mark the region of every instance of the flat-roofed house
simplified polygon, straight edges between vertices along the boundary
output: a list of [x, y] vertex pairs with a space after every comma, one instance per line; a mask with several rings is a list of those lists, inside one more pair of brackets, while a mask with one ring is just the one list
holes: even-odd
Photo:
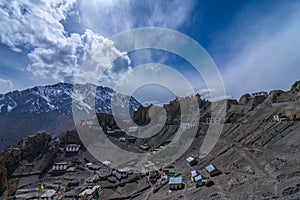
[[126, 139], [127, 142], [130, 143], [135, 143], [136, 142], [136, 138], [134, 137], [128, 136]]
[[193, 170], [192, 172], [191, 170], [191, 181], [194, 182], [195, 180], [195, 176], [196, 178], [199, 174], [197, 170]]
[[54, 175], [64, 174], [66, 172], [67, 168], [67, 162], [59, 162], [55, 163], [52, 167], [52, 169], [51, 174]]
[[216, 176], [222, 173], [221, 171], [214, 166], [213, 165], [209, 165], [206, 167], [206, 171], [210, 174], [211, 177]]
[[257, 92], [250, 94], [254, 97], [261, 96], [267, 97], [268, 96], [268, 92], [262, 91], [258, 92]]
[[132, 126], [128, 128], [128, 132], [131, 133], [136, 132], [138, 129], [138, 127], [134, 126]]
[[140, 149], [145, 151], [149, 150], [150, 146], [147, 144], [142, 144], [141, 146], [140, 144]]
[[191, 165], [189, 166], [193, 166], [197, 164], [197, 161], [194, 157], [190, 156], [185, 160]]
[[169, 186], [169, 189], [172, 190], [178, 190], [183, 188], [183, 181], [182, 177], [173, 177], [169, 179], [169, 184], [168, 182]]
[[87, 187], [83, 190], [77, 195], [80, 199], [93, 199], [93, 196], [95, 192], [97, 192], [99, 196], [100, 193], [102, 193], [102, 189], [101, 186], [95, 186], [93, 187]]
[[78, 153], [80, 149], [81, 145], [77, 144], [68, 144], [65, 149], [65, 152], [66, 156], [72, 156], [78, 154]]
[[122, 180], [123, 179], [128, 178], [128, 172], [127, 171], [119, 170], [114, 170], [113, 172], [112, 170], [112, 175], [115, 176], [118, 180]]

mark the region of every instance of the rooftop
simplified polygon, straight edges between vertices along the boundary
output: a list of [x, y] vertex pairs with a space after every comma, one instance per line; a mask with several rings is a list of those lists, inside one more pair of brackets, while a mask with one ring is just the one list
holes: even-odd
[[177, 177], [175, 178], [170, 178], [169, 180], [169, 184], [181, 184], [182, 182], [182, 177]]
[[197, 170], [193, 170], [192, 172], [191, 170], [191, 175], [192, 177], [196, 177], [198, 175], [198, 171]]
[[48, 198], [52, 197], [55, 193], [56, 191], [53, 189], [49, 189], [51, 190], [45, 190], [44, 193], [39, 197], [44, 198]]
[[206, 168], [207, 172], [209, 173], [215, 170], [216, 168], [212, 165], [208, 165]]
[[195, 160], [195, 158], [194, 158], [190, 156], [190, 158], [189, 156], [186, 160], [187, 162], [191, 162]]
[[194, 179], [196, 182], [200, 180], [202, 180], [203, 177], [200, 175], [196, 176]]
[[79, 195], [80, 196], [88, 195], [92, 195], [99, 187], [100, 189], [100, 186], [94, 186], [94, 187], [90, 189], [88, 188], [82, 191]]
[[67, 162], [58, 162], [53, 165], [67, 165]]

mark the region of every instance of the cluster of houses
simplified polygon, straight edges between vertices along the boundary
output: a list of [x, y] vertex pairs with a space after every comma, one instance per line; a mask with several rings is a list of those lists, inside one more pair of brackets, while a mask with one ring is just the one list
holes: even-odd
[[[213, 184], [213, 182], [199, 173], [198, 170], [195, 170], [191, 171], [191, 181], [195, 183], [196, 185], [196, 187], [200, 187], [206, 185], [204, 186], [209, 186]], [[218, 175], [221, 174], [221, 171], [216, 168], [216, 167], [212, 165], [208, 165], [205, 169], [209, 174], [210, 177], [213, 177]]]
[[[214, 182], [208, 178], [200, 174], [198, 170], [195, 170], [191, 171], [191, 182], [195, 183], [196, 187], [206, 186], [208, 187], [214, 184]], [[169, 180], [169, 190], [179, 190], [184, 188], [184, 186], [183, 177], [171, 177]], [[218, 175], [222, 172], [212, 165], [208, 165], [205, 169], [209, 174], [210, 177], [213, 177]]]
[[71, 195], [62, 191], [62, 188], [59, 186], [57, 190], [52, 189], [48, 189], [44, 190], [42, 194], [39, 195], [38, 199], [48, 200], [59, 199], [63, 199], [63, 195], [65, 197], [70, 197], [76, 199], [80, 199], [84, 200], [93, 199], [99, 198], [99, 196], [103, 191], [101, 187], [102, 186], [97, 185], [95, 186], [88, 186], [84, 188], [77, 193], [75, 194], [71, 194]]
[[[206, 186], [208, 187], [214, 184], [214, 182], [208, 178], [211, 177], [213, 177], [221, 174], [222, 172], [213, 165], [211, 164], [207, 166], [206, 165], [205, 169], [209, 176], [209, 177], [206, 177], [201, 174], [200, 174], [198, 170], [192, 170], [190, 174], [192, 184], [193, 183], [195, 183], [196, 187]], [[184, 187], [183, 177], [179, 176], [177, 177], [173, 177], [169, 178], [169, 183], [168, 181], [169, 189], [170, 190], [176, 190], [183, 189]], [[185, 160], [190, 164], [188, 165], [193, 166], [197, 164], [197, 160], [194, 157], [190, 156]]]
[[[50, 172], [51, 175], [59, 175], [63, 174], [67, 171], [68, 165], [68, 163], [66, 162], [55, 162], [52, 167], [51, 171]], [[77, 155], [80, 149], [81, 145], [77, 144], [67, 144], [65, 148], [64, 147], [65, 156], [72, 156]]]
[[[169, 190], [179, 190], [184, 188], [183, 177], [179, 174], [165, 175], [168, 174], [164, 171], [166, 174], [161, 173], [157, 170], [152, 170], [148, 172], [148, 182], [154, 184], [156, 183], [156, 188], [157, 190], [164, 185], [168, 183]], [[107, 179], [110, 176], [114, 176], [118, 180], [127, 179], [129, 174], [127, 170], [116, 169], [112, 169], [108, 166], [109, 164], [101, 166], [91, 163], [87, 163], [86, 166], [88, 169], [94, 171], [93, 175], [86, 181], [89, 183], [97, 183], [98, 181]], [[190, 179], [192, 183], [194, 183], [196, 187], [209, 186], [213, 184], [213, 181], [208, 178], [216, 176], [222, 173], [214, 165], [209, 165], [204, 168], [210, 177], [206, 177], [202, 175], [199, 171], [195, 169], [191, 171], [190, 175]], [[52, 167], [51, 174], [56, 175], [60, 175], [66, 172], [70, 167], [67, 162], [56, 162]], [[66, 155], [73, 155], [77, 154], [81, 146], [77, 144], [66, 144], [65, 151]], [[100, 186], [98, 187], [88, 188], [80, 192], [79, 196], [84, 198], [90, 196], [94, 193], [96, 189], [98, 190]], [[190, 156], [186, 158], [186, 162], [192, 167], [198, 164], [196, 157]], [[149, 149], [149, 145], [145, 143], [140, 146], [140, 149], [145, 150], [145, 151]], [[105, 168], [108, 169], [103, 177], [101, 170]]]

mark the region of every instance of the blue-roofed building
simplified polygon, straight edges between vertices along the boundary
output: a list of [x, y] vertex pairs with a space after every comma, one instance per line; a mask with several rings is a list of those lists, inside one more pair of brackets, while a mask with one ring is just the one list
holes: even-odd
[[206, 170], [210, 175], [210, 176], [214, 177], [212, 176], [216, 176], [222, 173], [221, 171], [216, 168], [216, 167], [212, 165], [208, 165], [206, 168]]
[[190, 156], [185, 160], [190, 164], [190, 166], [196, 165], [197, 163], [197, 161], [194, 157]]
[[217, 169], [212, 165], [208, 165], [206, 168], [207, 172], [210, 173], [214, 170]]
[[199, 175], [195, 177], [194, 180], [195, 182], [202, 181], [203, 177], [200, 175]]
[[198, 171], [197, 170], [193, 170], [192, 172], [191, 170], [191, 181], [194, 182], [195, 181], [194, 178], [199, 175]]
[[175, 190], [182, 189], [183, 187], [183, 181], [182, 177], [173, 177], [175, 178], [170, 178], [169, 181], [169, 189], [171, 190]]

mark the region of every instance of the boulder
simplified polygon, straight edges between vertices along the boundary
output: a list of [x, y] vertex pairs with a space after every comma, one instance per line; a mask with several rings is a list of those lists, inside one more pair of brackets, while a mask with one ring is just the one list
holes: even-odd
[[245, 105], [249, 102], [250, 94], [247, 93], [247, 94], [242, 95], [239, 100], [239, 104], [244, 105]]

